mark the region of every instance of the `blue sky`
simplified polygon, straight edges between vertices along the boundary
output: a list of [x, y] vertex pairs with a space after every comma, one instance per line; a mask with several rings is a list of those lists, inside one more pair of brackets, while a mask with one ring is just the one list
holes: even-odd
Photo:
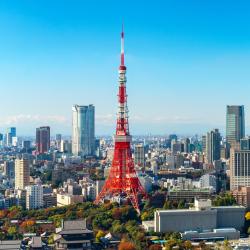
[[96, 108], [96, 134], [113, 134], [115, 127], [115, 116], [117, 109], [117, 84], [119, 59], [121, 23], [124, 22], [125, 30], [125, 61], [128, 69], [127, 73], [131, 132], [135, 134], [161, 134], [176, 133], [181, 134], [204, 133], [210, 129], [217, 127], [225, 131], [225, 110], [227, 104], [245, 104], [247, 128], [250, 123], [250, 85], [249, 81], [250, 57], [250, 1], [198, 0], [181, 1], [171, 0], [154, 1], [82, 0], [29, 0], [0, 1], [0, 131], [4, 132], [7, 126], [16, 126], [20, 135], [34, 135], [36, 126], [50, 125], [53, 133], [71, 134], [71, 104], [94, 104]]

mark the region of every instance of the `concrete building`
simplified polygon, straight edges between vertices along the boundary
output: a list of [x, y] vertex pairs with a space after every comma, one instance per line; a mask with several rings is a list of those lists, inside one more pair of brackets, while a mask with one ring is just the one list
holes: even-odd
[[207, 141], [206, 135], [203, 135], [202, 138], [202, 152], [205, 153], [206, 153], [206, 139]]
[[250, 150], [241, 150], [233, 148], [231, 148], [230, 153], [230, 189], [232, 190], [237, 189], [241, 186], [250, 186]]
[[64, 206], [72, 204], [79, 203], [83, 202], [83, 195], [72, 195], [65, 193], [61, 193], [57, 194], [57, 206]]
[[216, 207], [211, 207], [211, 201], [207, 200], [198, 201], [196, 200], [194, 209], [188, 209], [166, 210], [156, 210], [154, 216], [154, 222], [155, 232], [159, 232], [163, 233], [176, 231], [174, 232], [196, 231], [203, 232], [207, 230], [213, 230], [219, 228], [234, 228], [237, 230], [242, 230], [244, 225], [245, 219], [245, 208], [240, 206]]
[[168, 192], [167, 199], [170, 200], [176, 201], [185, 200], [191, 202], [192, 202], [196, 199], [194, 198], [203, 199], [208, 199], [211, 195], [211, 190], [207, 188], [205, 189], [200, 189], [196, 188], [190, 189], [180, 189], [176, 188], [178, 189], [172, 189]]
[[240, 237], [240, 231], [239, 231], [234, 228], [224, 228], [222, 229], [215, 229], [208, 231], [203, 232], [195, 231], [187, 231], [183, 233], [181, 233], [182, 240], [199, 241], [207, 241], [212, 240], [212, 241], [216, 239], [217, 240], [223, 241], [224, 240], [232, 240], [239, 239]]
[[30, 185], [26, 187], [25, 186], [26, 192], [26, 209], [35, 209], [42, 208], [43, 206], [43, 187], [40, 185]]
[[46, 208], [53, 207], [57, 205], [57, 196], [53, 194], [43, 194], [43, 207]]
[[201, 176], [200, 181], [200, 187], [203, 188], [213, 188], [214, 191], [218, 190], [217, 189], [216, 177], [214, 175], [208, 174], [204, 174], [206, 175]]
[[135, 145], [134, 158], [134, 160], [135, 166], [144, 167], [145, 165], [145, 149], [143, 144], [142, 143]]
[[178, 151], [179, 152], [182, 152], [182, 143], [178, 141], [174, 140], [172, 140], [171, 143], [171, 149], [172, 155], [176, 155]]
[[238, 205], [244, 206], [245, 207], [249, 209], [250, 207], [250, 187], [238, 187], [238, 188], [233, 190], [232, 193]]
[[27, 186], [29, 185], [30, 171], [29, 165], [29, 161], [27, 158], [23, 157], [23, 158], [15, 160], [15, 189], [23, 189]]
[[19, 190], [15, 190], [16, 195], [17, 199], [17, 205], [23, 207], [21, 208], [26, 209], [26, 190], [24, 189], [17, 189]]
[[60, 146], [60, 152], [67, 153], [71, 154], [72, 150], [72, 144], [67, 140], [62, 140]]
[[153, 181], [149, 176], [145, 175], [138, 175], [138, 177], [140, 181], [141, 184], [146, 192], [150, 192], [152, 189]]
[[50, 127], [46, 126], [42, 127], [40, 127], [36, 129], [36, 143], [37, 151], [39, 154], [43, 154], [48, 152], [50, 148]]
[[85, 106], [74, 105], [72, 108], [72, 153], [77, 156], [85, 156], [94, 155], [95, 149], [95, 109], [93, 105]]
[[233, 147], [238, 143], [239, 143], [241, 138], [245, 137], [245, 123], [244, 106], [239, 106], [233, 105], [235, 106], [227, 106], [226, 123], [226, 139], [229, 144]]
[[6, 177], [8, 177], [8, 179], [13, 179], [15, 176], [15, 162], [13, 161], [5, 161], [4, 163], [3, 172]]

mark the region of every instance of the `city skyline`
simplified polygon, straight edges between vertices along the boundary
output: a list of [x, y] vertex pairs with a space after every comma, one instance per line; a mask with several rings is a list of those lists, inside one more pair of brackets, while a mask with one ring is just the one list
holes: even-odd
[[[158, 1], [158, 6], [145, 3], [141, 12], [140, 4], [129, 1], [123, 7], [123, 13], [120, 13], [121, 2], [111, 1], [105, 4], [105, 12], [102, 11], [103, 3], [97, 1], [90, 3], [59, 1], [38, 3], [13, 1], [12, 3], [0, 2], [0, 12], [2, 19], [0, 33], [2, 38], [0, 48], [1, 58], [0, 63], [3, 86], [1, 90], [4, 94], [0, 101], [0, 105], [5, 108], [0, 110], [0, 132], [11, 126], [17, 127], [19, 135], [34, 135], [36, 126], [50, 126], [53, 134], [59, 133], [71, 135], [71, 108], [73, 104], [86, 105], [93, 104], [96, 108], [96, 135], [107, 134], [112, 135], [115, 127], [117, 75], [119, 52], [119, 32], [123, 20], [127, 36], [126, 47], [126, 54], [128, 70], [128, 85], [130, 124], [131, 134], [164, 134], [175, 133], [180, 134], [205, 133], [211, 129], [218, 128], [225, 135], [226, 119], [226, 105], [244, 105], [246, 112], [246, 133], [249, 133], [250, 115], [248, 111], [250, 104], [248, 93], [250, 87], [248, 83], [249, 53], [250, 49], [249, 38], [248, 2], [242, 1], [238, 4], [222, 1], [218, 3], [214, 1], [200, 4], [197, 0], [179, 6], [169, 1]], [[244, 91], [238, 91], [241, 85]]]

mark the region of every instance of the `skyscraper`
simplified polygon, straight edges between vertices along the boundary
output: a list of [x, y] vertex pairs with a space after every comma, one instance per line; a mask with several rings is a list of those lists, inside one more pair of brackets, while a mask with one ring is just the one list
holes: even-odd
[[15, 127], [11, 127], [7, 129], [6, 138], [6, 142], [7, 146], [12, 146], [12, 144], [13, 140], [12, 142], [13, 137], [16, 137], [16, 129]]
[[215, 129], [207, 133], [206, 142], [206, 153], [207, 163], [211, 164], [214, 162], [212, 161], [219, 160], [220, 158], [220, 145], [221, 137], [218, 129]]
[[250, 150], [243, 150], [232, 148], [231, 147], [230, 154], [230, 189], [233, 190], [240, 187], [241, 186], [250, 186]]
[[83, 156], [94, 155], [95, 149], [95, 109], [93, 105], [83, 106], [78, 105], [74, 105], [72, 108], [72, 153], [77, 156]]
[[226, 139], [232, 148], [233, 147], [240, 142], [240, 138], [241, 140], [245, 135], [245, 125], [244, 110], [244, 106], [227, 106], [226, 125]]
[[36, 143], [37, 151], [40, 155], [41, 154], [48, 152], [50, 148], [50, 127], [46, 126], [42, 127], [40, 127], [36, 129]]
[[27, 186], [29, 185], [30, 170], [29, 167], [29, 161], [27, 158], [23, 157], [23, 158], [15, 160], [15, 189], [23, 189]]

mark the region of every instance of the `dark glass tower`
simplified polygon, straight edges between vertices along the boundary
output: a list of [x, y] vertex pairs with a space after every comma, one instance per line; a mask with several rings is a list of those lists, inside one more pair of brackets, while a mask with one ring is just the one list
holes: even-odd
[[230, 146], [234, 146], [241, 141], [239, 140], [245, 137], [245, 124], [244, 107], [243, 105], [239, 106], [233, 105], [235, 106], [227, 106], [226, 125], [226, 139]]

